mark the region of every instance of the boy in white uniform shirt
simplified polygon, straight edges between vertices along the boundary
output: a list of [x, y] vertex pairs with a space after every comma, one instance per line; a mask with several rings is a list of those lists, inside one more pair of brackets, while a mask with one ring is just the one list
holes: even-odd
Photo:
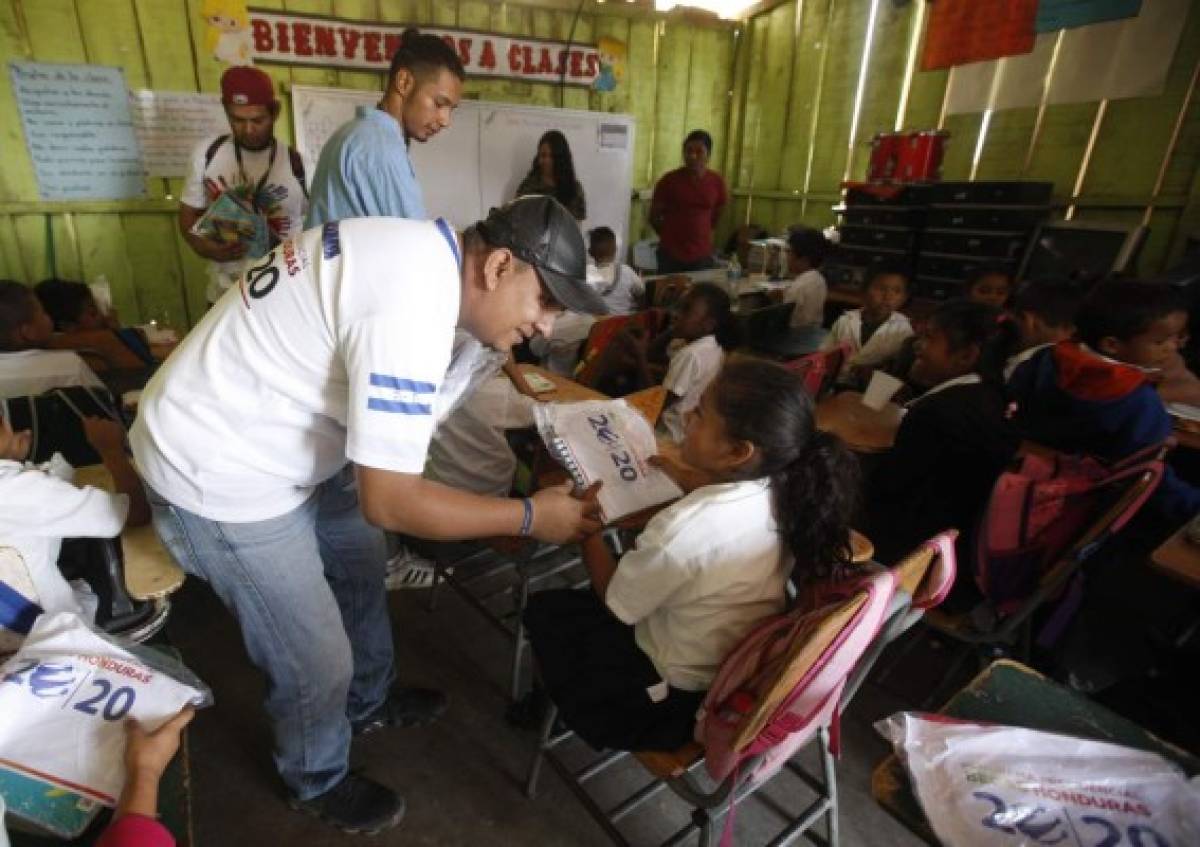
[[660, 425], [677, 444], [683, 441], [685, 417], [699, 402], [701, 396], [724, 362], [724, 348], [731, 347], [734, 328], [729, 296], [712, 284], [702, 283], [693, 286], [682, 301], [679, 315], [671, 329], [672, 337], [688, 342], [671, 355], [667, 372], [662, 383], [668, 394]]
[[382, 529], [439, 541], [519, 534], [554, 543], [568, 542], [597, 526], [595, 498], [574, 499], [565, 485], [522, 500], [482, 497], [422, 478], [429, 441], [445, 404], [437, 402], [458, 327], [500, 353], [538, 332], [548, 333], [560, 308], [599, 312], [604, 307], [584, 280], [585, 249], [571, 214], [549, 197], [527, 197], [495, 210], [460, 236], [446, 223], [371, 217], [330, 222], [286, 242], [252, 267], [189, 334], [144, 390], [131, 440], [146, 482], [158, 532], [185, 570], [208, 581], [238, 619], [250, 657], [269, 678], [267, 706], [275, 730], [276, 762], [294, 806], [350, 832], [376, 832], [399, 823], [405, 804], [390, 788], [348, 770], [350, 737], [384, 727], [428, 724], [446, 708], [441, 692], [393, 686], [392, 636], [384, 588], [386, 549]]
[[820, 327], [824, 320], [824, 308], [827, 295], [827, 283], [819, 269], [830, 245], [821, 232], [810, 229], [795, 229], [789, 235], [788, 268], [793, 277], [782, 293], [782, 301], [795, 304], [790, 319], [790, 328]]
[[822, 346], [823, 351], [845, 344], [849, 351], [838, 377], [839, 384], [865, 386], [872, 370], [880, 366], [897, 353], [907, 338], [913, 335], [913, 329], [907, 317], [898, 311], [908, 298], [908, 279], [905, 273], [895, 268], [883, 267], [873, 271], [866, 284], [863, 307], [846, 312], [838, 318]]
[[617, 260], [617, 242], [614, 232], [608, 227], [601, 226], [593, 229], [589, 234], [589, 252], [597, 277], [596, 288], [612, 315], [627, 315], [639, 310], [645, 293], [645, 283], [632, 267]]
[[89, 487], [79, 488], [72, 484], [73, 469], [57, 454], [42, 467], [25, 463], [32, 439], [29, 431], [14, 433], [5, 417], [0, 416], [0, 535], [0, 547], [13, 547], [20, 553], [37, 597], [27, 598], [47, 613], [64, 611], [83, 615], [83, 610], [57, 565], [62, 538], [111, 538], [119, 535], [125, 525], [141, 525], [149, 522], [149, 509], [142, 486], [124, 451], [124, 432], [119, 424], [103, 418], [84, 418], [84, 428], [88, 439], [112, 475], [118, 494]]
[[41, 394], [54, 388], [80, 386], [103, 388], [104, 384], [78, 354], [71, 351], [41, 349], [49, 344], [53, 334], [53, 323], [32, 289], [15, 281], [0, 280], [0, 398], [16, 397]]

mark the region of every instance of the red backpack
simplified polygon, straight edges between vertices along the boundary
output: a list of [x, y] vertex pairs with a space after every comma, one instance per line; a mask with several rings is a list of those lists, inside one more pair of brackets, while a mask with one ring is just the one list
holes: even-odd
[[[1040, 582], [1073, 546], [1088, 542], [1074, 552], [1074, 559], [1084, 560], [1110, 535], [1120, 530], [1137, 512], [1156, 487], [1164, 472], [1162, 445], [1155, 445], [1110, 466], [1088, 456], [1024, 454], [1017, 468], [1003, 473], [995, 483], [976, 540], [974, 579], [980, 591], [1002, 616], [1011, 612], [1036, 591]], [[1145, 473], [1151, 474], [1150, 483], [1120, 509], [1093, 539], [1081, 537], [1108, 509], [1116, 506], [1124, 489], [1119, 483], [1133, 481]]]

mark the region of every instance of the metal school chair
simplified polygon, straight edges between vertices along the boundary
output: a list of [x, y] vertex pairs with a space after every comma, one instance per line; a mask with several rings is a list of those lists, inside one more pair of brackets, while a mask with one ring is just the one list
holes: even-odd
[[[705, 748], [697, 741], [671, 752], [632, 753], [606, 750], [582, 768], [572, 768], [563, 753], [574, 732], [553, 733], [559, 710], [553, 706], [546, 717], [526, 782], [526, 796], [535, 799], [543, 760], [547, 760], [614, 844], [633, 847], [618, 825], [641, 806], [667, 788], [691, 808], [690, 820], [660, 844], [664, 847], [680, 844], [697, 834], [699, 847], [713, 847], [718, 822], [785, 768], [815, 793], [817, 797], [801, 810], [788, 810], [786, 826], [769, 843], [785, 846], [805, 834], [812, 841], [835, 846], [839, 843], [838, 800], [834, 755], [839, 714], [861, 686], [885, 646], [916, 623], [925, 611], [940, 603], [948, 593], [955, 577], [954, 536], [953, 531], [936, 536], [889, 570], [873, 563], [861, 567], [890, 592], [882, 623], [859, 654], [839, 657], [852, 668], [829, 692], [837, 705], [828, 718], [743, 762], [718, 783], [700, 772], [705, 762]], [[844, 634], [850, 606], [863, 604], [864, 592], [858, 591], [841, 604], [829, 607], [831, 613], [817, 625], [803, 651], [781, 667], [776, 684], [783, 679], [800, 680], [796, 688], [806, 686], [820, 669], [815, 658], [828, 652], [835, 639]], [[614, 805], [604, 808], [588, 788], [590, 781], [631, 755], [654, 778]], [[797, 754], [815, 743], [819, 751], [821, 776], [811, 775], [794, 760]], [[756, 778], [756, 772], [781, 747], [788, 758], [764, 778]], [[809, 831], [824, 818], [826, 838]], [[769, 720], [772, 715], [752, 715], [747, 720]], [[764, 707], [773, 712], [780, 701]]]

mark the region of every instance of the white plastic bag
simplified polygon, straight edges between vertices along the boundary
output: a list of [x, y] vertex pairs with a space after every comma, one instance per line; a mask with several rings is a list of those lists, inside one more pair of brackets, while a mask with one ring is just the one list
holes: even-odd
[[1177, 766], [1156, 754], [1095, 741], [1019, 728], [962, 722], [938, 716], [900, 712], [876, 724], [878, 731], [892, 742], [911, 779], [917, 797], [937, 837], [948, 847], [1036, 847], [1055, 844], [1064, 847], [1193, 847], [1200, 844], [1200, 791]]
[[204, 706], [212, 703], [209, 689], [180, 664], [147, 648], [126, 647], [90, 628], [72, 613], [40, 615], [18, 652], [0, 666], [0, 760], [5, 766], [51, 782], [110, 806], [114, 805], [124, 782], [125, 719], [134, 718], [152, 732], [186, 705]]

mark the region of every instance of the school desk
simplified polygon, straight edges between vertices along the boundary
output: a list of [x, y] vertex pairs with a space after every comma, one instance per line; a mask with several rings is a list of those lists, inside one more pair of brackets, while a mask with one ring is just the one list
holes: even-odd
[[517, 369], [523, 377], [529, 374], [535, 374], [554, 384], [554, 390], [540, 393], [533, 392], [531, 385], [529, 394], [540, 402], [569, 403], [593, 400], [609, 400], [607, 396], [570, 379], [541, 367], [530, 364], [520, 364]]
[[[145, 601], [163, 598], [182, 586], [186, 575], [163, 546], [151, 523], [137, 527], [127, 527], [121, 534], [127, 592], [135, 599]], [[102, 464], [77, 468], [74, 481], [78, 486], [89, 485], [109, 491], [115, 490], [112, 477]]]
[[[1159, 753], [1182, 767], [1189, 776], [1200, 770], [1200, 761], [1184, 751], [1166, 743], [1144, 729], [1080, 694], [1071, 690], [1012, 660], [1000, 660], [992, 663], [943, 707], [938, 713], [959, 719], [995, 723], [1081, 737]], [[914, 794], [904, 769], [895, 755], [891, 754], [878, 765], [872, 774], [872, 795], [881, 806], [922, 839], [933, 845], [938, 843]]]
[[818, 429], [837, 435], [853, 450], [860, 453], [878, 453], [890, 449], [894, 443], [904, 412], [897, 404], [888, 402], [880, 412], [869, 408], [861, 402], [863, 394], [857, 392], [847, 391], [832, 395], [819, 402], [816, 407], [816, 425]]
[[1185, 524], [1151, 553], [1151, 564], [1157, 570], [1177, 580], [1194, 588], [1200, 588], [1200, 545], [1193, 544], [1186, 536], [1187, 524]]

